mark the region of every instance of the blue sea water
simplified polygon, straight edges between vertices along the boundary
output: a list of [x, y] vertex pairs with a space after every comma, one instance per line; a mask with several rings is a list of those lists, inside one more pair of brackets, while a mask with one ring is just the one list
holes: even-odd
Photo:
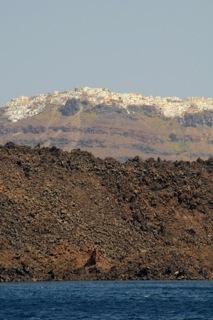
[[78, 281], [72, 281], [68, 282], [51, 282], [29, 283], [18, 283], [0, 284], [0, 320], [14, 320], [25, 319], [38, 320], [42, 319], [49, 320], [61, 320], [72, 319], [76, 320], [85, 319], [95, 320], [99, 319], [104, 320], [134, 320], [138, 319], [149, 320], [213, 320], [213, 281]]

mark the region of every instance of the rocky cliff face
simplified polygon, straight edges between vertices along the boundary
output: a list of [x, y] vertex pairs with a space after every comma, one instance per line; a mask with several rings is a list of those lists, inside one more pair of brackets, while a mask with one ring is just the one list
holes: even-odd
[[[93, 152], [96, 156], [105, 157], [111, 155], [119, 159], [125, 159], [130, 156], [134, 156], [138, 154], [144, 158], [161, 156], [166, 159], [194, 159], [198, 157], [207, 158], [213, 154], [213, 98], [188, 98], [184, 100], [174, 97], [148, 97], [138, 94], [115, 93], [107, 89], [99, 88], [94, 89], [86, 87], [64, 92], [60, 92], [32, 97], [21, 97], [12, 100], [0, 109], [0, 143], [10, 141], [32, 145], [40, 144], [46, 146], [55, 145], [67, 150], [77, 147]], [[171, 135], [176, 136], [176, 140], [170, 139]]]
[[62, 151], [54, 147], [48, 148], [16, 146], [10, 143], [0, 148], [0, 281], [83, 279], [213, 279], [213, 218], [213, 159], [205, 161], [199, 159], [193, 162], [175, 161], [175, 162], [150, 159], [142, 161], [137, 157], [122, 163], [110, 158], [103, 160], [94, 157], [89, 153], [74, 149], [71, 153]]

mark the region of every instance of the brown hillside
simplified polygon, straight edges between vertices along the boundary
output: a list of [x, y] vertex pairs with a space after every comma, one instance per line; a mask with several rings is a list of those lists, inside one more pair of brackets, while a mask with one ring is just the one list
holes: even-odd
[[175, 161], [175, 162], [150, 159], [143, 161], [136, 157], [124, 163], [108, 158], [101, 160], [86, 152], [75, 150], [69, 153], [55, 148], [32, 148], [25, 146], [16, 146], [12, 142], [0, 147], [0, 281], [79, 279], [182, 279], [213, 279], [213, 160], [198, 160], [193, 162]]

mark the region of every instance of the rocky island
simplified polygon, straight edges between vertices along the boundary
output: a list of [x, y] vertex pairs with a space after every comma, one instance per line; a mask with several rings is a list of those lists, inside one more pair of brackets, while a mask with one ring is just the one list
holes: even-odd
[[23, 281], [89, 279], [213, 279], [213, 159], [189, 161], [173, 161], [150, 158], [146, 160], [135, 157], [124, 162], [120, 162], [110, 157], [104, 159], [98, 158], [87, 152], [77, 149], [70, 152], [61, 150], [56, 147], [43, 147], [39, 145], [34, 147], [17, 145], [11, 142], [0, 147], [0, 281]]
[[206, 159], [213, 155], [213, 98], [191, 97], [184, 99], [176, 97], [161, 97], [147, 96], [137, 93], [118, 93], [105, 88], [94, 88], [84, 87], [62, 92], [56, 91], [52, 93], [38, 95], [31, 97], [23, 96], [13, 99], [0, 108], [0, 143], [4, 144], [9, 141], [32, 146], [39, 144], [46, 147], [56, 146], [67, 151], [76, 148], [91, 152], [95, 155], [102, 158], [112, 156], [119, 160], [124, 161], [131, 157], [138, 155], [144, 159], [151, 157], [172, 160], [195, 160], [199, 157]]

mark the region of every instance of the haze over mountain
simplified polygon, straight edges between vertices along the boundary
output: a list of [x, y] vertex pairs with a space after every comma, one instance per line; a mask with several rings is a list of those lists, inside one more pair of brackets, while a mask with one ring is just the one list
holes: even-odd
[[121, 160], [137, 155], [144, 158], [153, 157], [159, 157], [167, 159], [178, 159], [191, 160], [199, 157], [207, 158], [213, 155], [213, 98], [191, 97], [183, 100], [177, 97], [156, 97], [133, 93], [115, 93], [105, 88], [95, 88], [83, 87], [68, 91], [51, 93], [30, 97], [23, 96], [13, 99], [0, 109], [0, 143], [3, 144], [9, 141], [34, 146], [38, 144], [45, 146], [56, 146], [68, 151], [74, 148], [90, 151], [96, 156], [103, 157], [112, 156]]

